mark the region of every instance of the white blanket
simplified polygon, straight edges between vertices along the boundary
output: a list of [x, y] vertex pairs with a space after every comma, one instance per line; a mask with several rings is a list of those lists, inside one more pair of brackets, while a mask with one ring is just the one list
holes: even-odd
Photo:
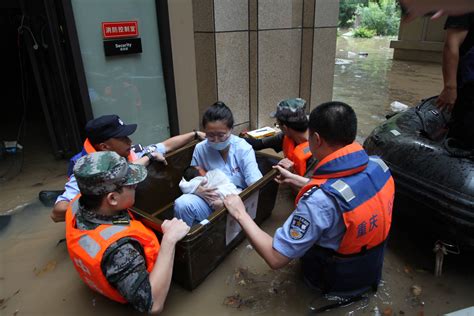
[[193, 194], [201, 183], [205, 188], [216, 188], [219, 195], [221, 199], [230, 194], [239, 194], [242, 190], [236, 187], [222, 171], [218, 169], [207, 171], [206, 176], [199, 176], [187, 181], [184, 178], [180, 181], [179, 186], [182, 192], [186, 194]]

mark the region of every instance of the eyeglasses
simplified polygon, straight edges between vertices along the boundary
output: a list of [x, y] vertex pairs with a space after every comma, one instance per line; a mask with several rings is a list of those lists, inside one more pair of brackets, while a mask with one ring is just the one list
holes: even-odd
[[221, 142], [227, 140], [227, 139], [230, 135], [230, 131], [229, 133], [214, 133], [210, 132], [212, 133], [206, 133], [206, 137], [209, 141], [214, 142]]

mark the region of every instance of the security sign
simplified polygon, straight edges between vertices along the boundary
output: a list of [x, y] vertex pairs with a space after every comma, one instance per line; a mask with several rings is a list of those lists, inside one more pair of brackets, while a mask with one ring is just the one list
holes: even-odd
[[102, 22], [102, 31], [104, 39], [108, 39], [125, 38], [136, 37], [139, 35], [138, 30], [138, 21], [120, 21], [118, 22]]

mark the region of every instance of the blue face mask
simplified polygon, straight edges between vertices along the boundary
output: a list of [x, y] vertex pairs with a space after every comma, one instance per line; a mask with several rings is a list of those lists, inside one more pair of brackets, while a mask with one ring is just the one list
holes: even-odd
[[231, 139], [230, 135], [225, 141], [221, 142], [210, 142], [208, 139], [207, 143], [210, 147], [214, 149], [219, 151], [223, 150], [228, 147], [230, 143], [230, 137]]

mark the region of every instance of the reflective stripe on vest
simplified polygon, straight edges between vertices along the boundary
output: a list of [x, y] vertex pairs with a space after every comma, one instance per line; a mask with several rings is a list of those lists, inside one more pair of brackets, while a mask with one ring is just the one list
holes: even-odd
[[283, 150], [285, 157], [292, 161], [294, 164], [294, 169], [296, 173], [302, 176], [306, 173], [307, 160], [311, 158], [312, 154], [309, 147], [309, 142], [307, 141], [295, 146], [295, 142], [290, 138], [284, 135], [283, 144]]
[[66, 213], [66, 239], [69, 254], [80, 277], [90, 288], [117, 302], [126, 303], [126, 299], [114, 288], [108, 282], [102, 271], [101, 265], [103, 256], [106, 250], [114, 243], [120, 239], [126, 237], [131, 238], [139, 242], [142, 247], [148, 273], [152, 270], [159, 252], [160, 246], [156, 236], [151, 230], [147, 228], [139, 221], [131, 219], [129, 225], [101, 225], [93, 230], [81, 230], [76, 228], [76, 214], [79, 207], [79, 194], [70, 204]]

